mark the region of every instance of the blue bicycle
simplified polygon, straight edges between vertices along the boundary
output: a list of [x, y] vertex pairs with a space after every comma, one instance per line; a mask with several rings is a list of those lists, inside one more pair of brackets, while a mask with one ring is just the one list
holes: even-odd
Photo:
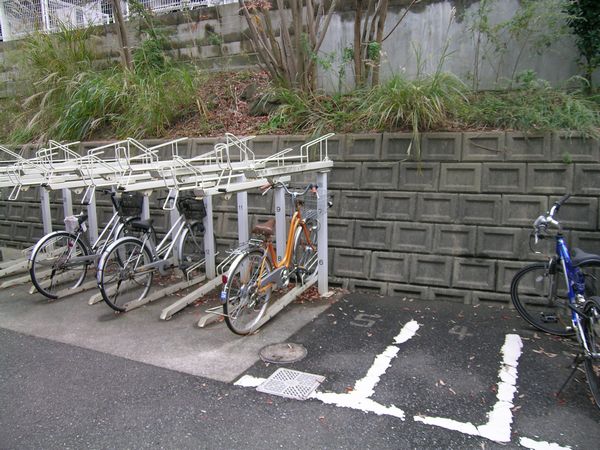
[[555, 217], [561, 207], [571, 195], [567, 194], [553, 205], [551, 209], [537, 218], [534, 223], [534, 228], [531, 238], [536, 245], [543, 238], [551, 237], [555, 239], [556, 247], [555, 253], [548, 262], [528, 265], [515, 274], [511, 284], [511, 298], [515, 307], [523, 319], [539, 330], [559, 336], [576, 335], [580, 350], [573, 363], [573, 371], [561, 389], [559, 393], [574, 376], [579, 365], [583, 363], [589, 387], [596, 404], [600, 409], [600, 296], [600, 255], [586, 253], [576, 248], [569, 252], [561, 224]]

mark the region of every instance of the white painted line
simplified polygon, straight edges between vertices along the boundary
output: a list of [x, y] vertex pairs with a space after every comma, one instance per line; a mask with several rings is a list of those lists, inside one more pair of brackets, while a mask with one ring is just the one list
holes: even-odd
[[444, 418], [433, 417], [419, 416], [414, 416], [414, 420], [428, 425], [432, 425], [440, 427], [470, 435], [479, 436], [478, 430], [476, 426], [469, 422], [465, 423], [450, 419]]
[[529, 449], [534, 450], [571, 450], [571, 447], [568, 446], [564, 447], [554, 443], [550, 443], [545, 441], [536, 441], [532, 439], [523, 437], [519, 441], [520, 445]]
[[[436, 426], [470, 435], [483, 437], [498, 442], [510, 442], [511, 432], [513, 399], [516, 392], [517, 372], [518, 361], [522, 353], [523, 344], [520, 336], [513, 334], [508, 334], [501, 349], [502, 359], [497, 387], [497, 402], [488, 414], [488, 422], [480, 426], [447, 418], [438, 417], [418, 416], [413, 417], [415, 422]], [[355, 390], [348, 393], [313, 392], [309, 397], [327, 404], [383, 415], [393, 416], [405, 420], [404, 411], [394, 405], [386, 406], [376, 402], [368, 398], [372, 393], [380, 378], [391, 364], [392, 359], [398, 354], [399, 348], [392, 345], [387, 347], [385, 351], [376, 357], [374, 363], [368, 371], [366, 376], [355, 383]], [[534, 450], [571, 450], [571, 447], [520, 437], [519, 444], [524, 447]], [[419, 324], [412, 320], [404, 326], [399, 334], [394, 340], [395, 345], [406, 342], [414, 336], [419, 328]], [[233, 384], [245, 387], [256, 387], [265, 381], [265, 379], [245, 375]]]
[[450, 419], [421, 416], [415, 416], [414, 421], [441, 427], [472, 435], [476, 435], [500, 442], [510, 442], [511, 432], [513, 399], [516, 392], [517, 368], [519, 358], [522, 352], [522, 342], [520, 336], [513, 334], [507, 334], [501, 351], [503, 358], [499, 374], [500, 379], [497, 386], [497, 401], [492, 410], [488, 415], [488, 423], [477, 427], [469, 422], [464, 423]]
[[[374, 390], [380, 379], [391, 365], [392, 359], [396, 357], [399, 351], [398, 347], [394, 345], [389, 345], [384, 352], [376, 357], [373, 364], [367, 373], [365, 377], [356, 382], [354, 389], [351, 393], [367, 399], [369, 397], [374, 394]], [[406, 342], [415, 335], [420, 325], [413, 320], [404, 325], [399, 334], [394, 339], [394, 344], [400, 344]]]
[[243, 376], [238, 379], [238, 380], [234, 382], [234, 385], [244, 387], [252, 387], [256, 388], [257, 387], [265, 381], [266, 381], [266, 378], [261, 378], [255, 377], [248, 375], [243, 375]]
[[[398, 354], [399, 348], [393, 345], [387, 347], [384, 352], [376, 357], [373, 364], [368, 371], [366, 376], [356, 382], [354, 390], [348, 393], [313, 392], [309, 397], [320, 401], [326, 404], [331, 404], [336, 406], [360, 410], [364, 412], [370, 412], [380, 415], [390, 415], [405, 420], [405, 412], [393, 405], [388, 406], [382, 405], [368, 398], [374, 393], [374, 389], [391, 364], [392, 359]], [[400, 344], [404, 343], [413, 337], [419, 328], [419, 324], [413, 320], [403, 326], [400, 332], [394, 339], [394, 344]], [[244, 375], [233, 384], [238, 386], [249, 387], [256, 387], [266, 380], [265, 379]]]
[[369, 412], [379, 415], [389, 415], [405, 420], [405, 412], [393, 405], [388, 407], [353, 392], [346, 394], [315, 392], [308, 398], [313, 398], [321, 401], [326, 404], [332, 404], [336, 406], [341, 407], [360, 410], [366, 413]]

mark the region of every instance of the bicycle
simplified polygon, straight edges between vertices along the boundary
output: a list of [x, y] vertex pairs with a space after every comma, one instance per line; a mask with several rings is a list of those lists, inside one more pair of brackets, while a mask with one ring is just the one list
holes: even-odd
[[[97, 284], [103, 299], [113, 310], [120, 312], [127, 312], [129, 304], [143, 299], [149, 293], [155, 270], [164, 275], [177, 266], [189, 280], [192, 273], [204, 263], [204, 227], [201, 221], [207, 215], [203, 201], [189, 195], [179, 196], [177, 192], [170, 192], [163, 206], [164, 210], [171, 210], [176, 207], [180, 215], [167, 232], [159, 244], [155, 245], [153, 240], [146, 236], [141, 239], [134, 237], [124, 237], [112, 243], [103, 253], [98, 264]], [[170, 257], [175, 250], [176, 258]]]
[[[88, 268], [97, 262], [101, 254], [110, 243], [136, 230], [144, 232], [148, 230], [147, 222], [140, 220], [143, 198], [141, 194], [122, 194], [119, 200], [115, 192], [107, 190], [98, 190], [110, 196], [115, 212], [94, 243], [90, 245], [85, 235], [87, 224], [88, 215], [82, 212], [78, 215], [65, 217], [65, 231], [58, 231], [47, 234], [38, 241], [33, 248], [28, 261], [28, 267], [31, 281], [38, 292], [51, 299], [56, 299], [62, 291], [74, 290], [82, 284], [86, 277]], [[84, 206], [89, 204], [94, 191], [89, 189], [81, 202]]]
[[600, 256], [584, 252], [574, 247], [571, 255], [564, 237], [562, 226], [555, 216], [571, 195], [567, 194], [553, 205], [551, 209], [538, 217], [535, 221], [532, 236], [535, 244], [550, 234], [549, 228], [553, 228], [557, 231], [551, 235], [556, 241], [555, 253], [548, 262], [529, 264], [514, 275], [511, 285], [511, 300], [522, 318], [539, 330], [559, 336], [576, 336], [580, 349], [573, 363], [573, 371], [558, 393], [562, 390], [572, 378], [580, 364], [584, 364], [587, 381], [596, 405], [600, 408], [600, 297], [596, 296], [600, 291]]
[[[319, 225], [316, 215], [317, 186], [310, 184], [302, 191], [296, 192], [291, 191], [282, 183], [276, 183], [290, 196], [294, 211], [291, 218], [285, 251], [282, 260], [278, 262], [272, 238], [275, 233], [275, 218], [254, 226], [252, 233], [261, 236], [261, 239], [251, 239], [249, 243], [241, 249], [240, 254], [232, 263], [227, 273], [223, 278], [224, 287], [220, 295], [225, 321], [231, 331], [239, 335], [246, 335], [252, 333], [265, 312], [273, 291], [288, 285], [292, 277], [301, 284], [317, 270], [317, 243]], [[299, 200], [310, 191], [312, 195], [311, 199]], [[303, 218], [302, 209], [306, 212]]]

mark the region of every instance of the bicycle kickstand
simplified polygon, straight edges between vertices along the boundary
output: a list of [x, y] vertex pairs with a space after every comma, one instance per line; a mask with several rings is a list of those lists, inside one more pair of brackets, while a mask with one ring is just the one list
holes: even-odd
[[580, 365], [584, 360], [584, 355], [582, 354], [577, 354], [574, 359], [570, 366], [572, 370], [565, 382], [562, 385], [558, 391], [557, 390], [556, 397], [558, 398], [569, 383], [574, 377]]

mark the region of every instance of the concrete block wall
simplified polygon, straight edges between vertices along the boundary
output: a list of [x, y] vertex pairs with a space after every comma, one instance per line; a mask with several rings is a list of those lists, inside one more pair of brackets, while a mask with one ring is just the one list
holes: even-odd
[[[534, 219], [568, 191], [574, 196], [561, 209], [560, 216], [570, 244], [600, 254], [600, 211], [598, 197], [600, 190], [600, 144], [576, 134], [550, 133], [528, 135], [506, 132], [470, 133], [426, 133], [421, 136], [421, 161], [408, 154], [412, 135], [408, 133], [357, 135], [337, 135], [330, 140], [328, 148], [335, 165], [329, 176], [329, 191], [335, 204], [329, 211], [330, 283], [405, 297], [473, 303], [484, 302], [508, 302], [511, 277], [528, 262], [543, 259], [529, 250], [529, 232]], [[23, 246], [41, 235], [39, 195], [31, 189], [17, 203], [0, 200], [0, 239], [4, 245]], [[221, 258], [237, 241], [236, 198], [234, 194], [230, 199], [214, 197], [214, 227]], [[261, 136], [252, 143], [253, 150], [262, 157], [284, 147], [304, 142], [304, 136]], [[273, 196], [251, 192], [247, 195], [252, 225], [273, 215]], [[192, 139], [179, 149], [182, 156], [196, 155], [211, 149], [217, 139]], [[152, 214], [159, 229], [166, 230], [167, 221], [154, 194], [152, 198]], [[56, 228], [62, 221], [60, 194], [54, 192], [51, 198]], [[107, 220], [111, 212], [108, 200], [99, 200], [100, 217]], [[302, 175], [292, 181], [299, 183], [314, 180], [314, 176]], [[84, 143], [81, 148], [92, 147], [99, 143]]]
[[331, 279], [352, 288], [374, 290], [385, 294], [473, 303], [484, 301], [509, 302], [510, 279], [527, 262], [543, 258], [530, 252], [528, 241], [533, 220], [566, 192], [574, 195], [559, 213], [571, 244], [595, 252], [600, 252], [598, 193], [600, 178], [599, 143], [577, 134], [549, 133], [530, 135], [500, 132], [430, 133], [421, 135], [421, 160], [417, 161], [408, 153], [411, 134], [349, 135], [339, 138], [343, 141], [328, 188], [339, 193], [342, 213], [331, 221], [335, 236], [330, 245], [334, 248]]

